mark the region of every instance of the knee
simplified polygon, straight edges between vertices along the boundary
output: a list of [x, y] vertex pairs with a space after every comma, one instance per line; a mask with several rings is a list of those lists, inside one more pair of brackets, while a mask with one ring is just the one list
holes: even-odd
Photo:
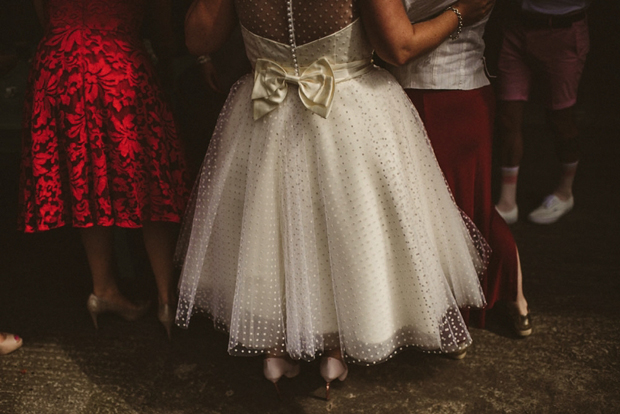
[[522, 120], [523, 102], [501, 101], [498, 106], [498, 115], [497, 120], [500, 128], [506, 135], [520, 131], [522, 124]]

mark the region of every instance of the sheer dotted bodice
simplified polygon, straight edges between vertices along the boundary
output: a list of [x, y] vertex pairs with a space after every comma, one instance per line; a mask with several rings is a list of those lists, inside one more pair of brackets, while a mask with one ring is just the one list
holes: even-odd
[[291, 44], [290, 23], [294, 20], [294, 39], [297, 46], [302, 45], [334, 33], [352, 23], [359, 15], [358, 9], [354, 0], [293, 0], [289, 2], [281, 0], [266, 0], [262, 1], [248, 0], [234, 0], [239, 20], [244, 27], [255, 34], [282, 43]]

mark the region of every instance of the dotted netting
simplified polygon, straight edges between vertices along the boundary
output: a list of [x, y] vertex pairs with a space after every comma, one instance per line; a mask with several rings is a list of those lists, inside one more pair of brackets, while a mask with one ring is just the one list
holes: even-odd
[[[193, 313], [206, 312], [219, 328], [229, 332], [229, 353], [236, 355], [257, 355], [267, 352], [288, 353], [295, 359], [311, 360], [326, 350], [340, 347], [350, 363], [373, 364], [387, 360], [400, 350], [411, 346], [427, 352], [456, 352], [472, 342], [458, 308], [485, 305], [477, 277], [485, 270], [486, 250], [484, 241], [470, 221], [464, 221], [450, 194], [416, 110], [395, 80], [386, 72], [376, 68], [360, 76], [338, 83], [331, 114], [325, 119], [305, 109], [293, 85], [278, 108], [256, 121], [252, 117], [253, 76], [247, 75], [234, 86], [223, 109], [197, 182], [180, 244], [179, 255], [184, 258], [177, 323], [186, 327]], [[334, 63], [370, 61], [372, 52], [352, 2], [296, 1], [291, 10], [283, 0], [250, 1], [235, 0], [250, 57], [268, 58], [289, 69], [323, 57]]]

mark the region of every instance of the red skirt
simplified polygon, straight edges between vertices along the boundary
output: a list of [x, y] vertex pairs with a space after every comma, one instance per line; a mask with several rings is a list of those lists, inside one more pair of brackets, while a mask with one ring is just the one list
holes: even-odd
[[491, 171], [493, 126], [495, 103], [492, 88], [489, 86], [466, 91], [458, 90], [405, 90], [420, 114], [426, 128], [437, 159], [449, 185], [457, 204], [472, 220], [486, 239], [492, 250], [487, 271], [481, 282], [488, 306], [481, 310], [462, 310], [463, 315], [469, 326], [485, 327], [486, 310], [491, 308], [498, 300], [515, 301], [517, 296], [518, 266], [516, 246], [512, 235], [506, 223], [495, 210], [491, 192]]
[[92, 30], [80, 27], [50, 30], [39, 45], [30, 75], [30, 85], [25, 108], [20, 186], [20, 214], [17, 227], [26, 232], [47, 230], [66, 225], [81, 227], [117, 225], [130, 228], [141, 227], [143, 221], [180, 222], [190, 190], [186, 164], [171, 112], [155, 79], [155, 73], [139, 37], [123, 32]]

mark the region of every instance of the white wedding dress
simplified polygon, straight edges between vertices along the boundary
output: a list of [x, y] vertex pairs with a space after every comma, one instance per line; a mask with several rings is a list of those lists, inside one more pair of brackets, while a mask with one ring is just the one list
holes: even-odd
[[384, 361], [402, 348], [412, 346], [425, 351], [453, 352], [470, 345], [471, 338], [457, 308], [466, 306], [481, 307], [485, 303], [477, 278], [484, 268], [485, 242], [455, 206], [415, 109], [391, 74], [371, 64], [372, 51], [354, 2], [314, 0], [237, 0], [235, 4], [243, 29], [246, 51], [256, 70], [235, 84], [223, 109], [194, 190], [177, 253], [183, 261], [177, 323], [186, 328], [194, 312], [206, 312], [219, 327], [229, 332], [229, 353], [236, 355], [255, 355], [269, 350], [289, 353], [293, 358], [311, 360], [323, 350], [340, 347], [349, 361], [368, 365]]

